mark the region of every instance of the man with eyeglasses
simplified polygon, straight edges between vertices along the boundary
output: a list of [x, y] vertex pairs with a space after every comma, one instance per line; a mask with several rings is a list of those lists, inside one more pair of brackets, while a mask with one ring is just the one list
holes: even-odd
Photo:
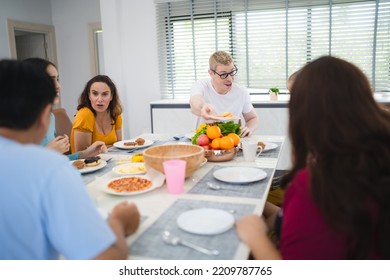
[[211, 55], [209, 62], [209, 68], [208, 72], [211, 79], [197, 81], [191, 88], [190, 104], [192, 113], [199, 117], [197, 121], [196, 128], [199, 124], [209, 120], [215, 120], [219, 119], [215, 115], [225, 112], [229, 112], [245, 120], [245, 124], [241, 128], [241, 137], [249, 136], [253, 133], [257, 126], [258, 120], [257, 114], [252, 104], [249, 92], [245, 87], [241, 86], [234, 82], [234, 77], [237, 73], [238, 69], [234, 64], [231, 56], [224, 51], [217, 51]]

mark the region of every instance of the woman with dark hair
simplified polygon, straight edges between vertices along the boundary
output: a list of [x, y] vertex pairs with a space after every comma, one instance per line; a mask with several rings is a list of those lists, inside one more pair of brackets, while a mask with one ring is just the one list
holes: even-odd
[[[375, 102], [369, 82], [361, 70], [349, 62], [326, 55], [310, 63], [303, 68], [297, 77], [292, 88], [289, 109], [289, 132], [292, 144], [293, 168], [283, 177], [282, 187], [286, 189], [282, 210], [275, 206], [266, 205], [264, 215], [268, 220], [264, 221], [255, 216], [247, 216], [237, 222], [237, 231], [242, 240], [249, 245], [255, 258], [262, 259], [280, 258], [287, 259], [390, 259], [390, 163], [390, 113], [384, 110]], [[280, 251], [272, 243], [267, 236], [267, 227], [278, 215], [280, 219]]]
[[[41, 145], [55, 150], [61, 153], [66, 153], [70, 151], [69, 135], [57, 135], [55, 124], [55, 117], [53, 113], [51, 113], [50, 124], [46, 133], [41, 143]], [[40, 58], [29, 58], [24, 60], [24, 63], [28, 63], [32, 64], [48, 74], [53, 81], [57, 95], [54, 101], [54, 105], [57, 105], [59, 102], [60, 92], [61, 86], [59, 80], [59, 76], [57, 68], [55, 64], [47, 60]], [[106, 147], [104, 143], [100, 141], [97, 141], [85, 149], [68, 155], [69, 159], [72, 160], [82, 159], [95, 156], [101, 153], [106, 152]]]
[[108, 76], [102, 75], [98, 75], [89, 80], [79, 98], [79, 104], [77, 108], [78, 111], [74, 119], [71, 136], [71, 146], [72, 152], [79, 151], [84, 149], [96, 141], [102, 141], [107, 145], [111, 145], [116, 142], [122, 140], [122, 108], [116, 86]]

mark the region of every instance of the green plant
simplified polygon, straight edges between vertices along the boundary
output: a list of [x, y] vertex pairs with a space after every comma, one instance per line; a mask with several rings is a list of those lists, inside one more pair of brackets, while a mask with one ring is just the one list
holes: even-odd
[[271, 88], [269, 89], [269, 93], [272, 92], [276, 94], [277, 96], [279, 93], [279, 89], [276, 87]]

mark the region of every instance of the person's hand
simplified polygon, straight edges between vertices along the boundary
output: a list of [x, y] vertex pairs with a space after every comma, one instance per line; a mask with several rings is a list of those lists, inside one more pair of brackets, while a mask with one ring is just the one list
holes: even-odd
[[53, 149], [61, 153], [62, 154], [69, 151], [70, 147], [69, 139], [67, 135], [62, 135], [64, 136], [58, 136], [51, 141], [45, 146], [48, 148]]
[[208, 120], [213, 119], [212, 112], [213, 114], [214, 110], [213, 106], [207, 103], [205, 103], [202, 108], [200, 114], [203, 119]]
[[241, 132], [240, 137], [243, 137], [250, 136], [252, 133], [248, 127], [244, 126], [243, 126], [239, 129], [241, 129]]
[[134, 203], [130, 203], [130, 204], [126, 201], [125, 201], [116, 205], [113, 209], [110, 216], [110, 219], [115, 219], [119, 221], [122, 225], [126, 236], [127, 236], [133, 233], [138, 229], [140, 222], [140, 214], [137, 207]]
[[239, 237], [249, 248], [254, 258], [260, 260], [260, 259], [269, 260], [278, 259], [282, 259], [281, 254], [275, 246], [275, 245], [271, 240], [268, 235], [268, 229], [262, 217], [257, 216], [253, 214], [245, 216], [236, 222], [236, 227], [237, 233]]
[[263, 235], [267, 233], [268, 229], [264, 221], [261, 217], [255, 215], [255, 214], [251, 214], [245, 216], [236, 222], [236, 227], [237, 233], [242, 241], [247, 244], [250, 244], [254, 242], [258, 239], [259, 239], [261, 235]]
[[86, 149], [85, 150], [80, 152], [79, 157], [80, 158], [84, 158], [93, 157], [101, 153], [105, 153], [107, 152], [107, 148], [104, 142], [100, 141], [96, 141]]

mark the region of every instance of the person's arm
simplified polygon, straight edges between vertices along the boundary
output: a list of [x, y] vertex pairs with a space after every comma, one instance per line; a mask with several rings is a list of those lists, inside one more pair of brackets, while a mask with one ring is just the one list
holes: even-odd
[[122, 141], [122, 136], [123, 138], [122, 134], [122, 130], [120, 129], [118, 130], [116, 130], [117, 141]]
[[195, 115], [203, 118], [206, 120], [213, 119], [212, 113], [214, 112], [214, 107], [210, 104], [206, 103], [202, 95], [192, 95], [190, 98], [190, 102], [191, 112]]
[[254, 258], [258, 260], [269, 260], [273, 259], [275, 260], [282, 259], [281, 255], [270, 239], [267, 234], [267, 226], [263, 219], [258, 216], [253, 214], [245, 216], [236, 222], [236, 229], [239, 236], [242, 241], [247, 244], [251, 251]]
[[133, 233], [138, 229], [140, 221], [140, 215], [135, 203], [129, 204], [127, 202], [123, 202], [115, 206], [109, 218], [108, 223], [113, 231], [117, 238], [116, 242], [103, 252], [98, 255], [93, 259], [107, 259], [111, 260], [116, 259], [127, 259], [128, 253], [128, 247], [125, 238], [129, 235]]
[[92, 133], [88, 132], [84, 132], [75, 130], [74, 133], [74, 150], [75, 152], [80, 151], [82, 151], [88, 148], [92, 143]]
[[270, 231], [274, 231], [276, 219], [281, 208], [269, 202], [266, 202], [264, 208], [263, 212], [263, 216], [265, 220], [267, 226], [269, 230]]
[[258, 118], [255, 109], [252, 109], [251, 111], [247, 113], [243, 113], [243, 115], [245, 122], [245, 126], [241, 127], [241, 137], [250, 136], [252, 135], [256, 128], [258, 123]]
[[57, 151], [61, 153], [62, 154], [68, 151], [69, 151], [70, 147], [69, 139], [67, 135], [62, 135], [64, 136], [58, 136], [56, 137], [47, 144], [46, 147]]
[[78, 157], [80, 159], [84, 159], [89, 157], [93, 157], [101, 153], [105, 153], [107, 150], [107, 148], [104, 142], [100, 141], [97, 141], [91, 144], [88, 148], [84, 150], [79, 152]]

